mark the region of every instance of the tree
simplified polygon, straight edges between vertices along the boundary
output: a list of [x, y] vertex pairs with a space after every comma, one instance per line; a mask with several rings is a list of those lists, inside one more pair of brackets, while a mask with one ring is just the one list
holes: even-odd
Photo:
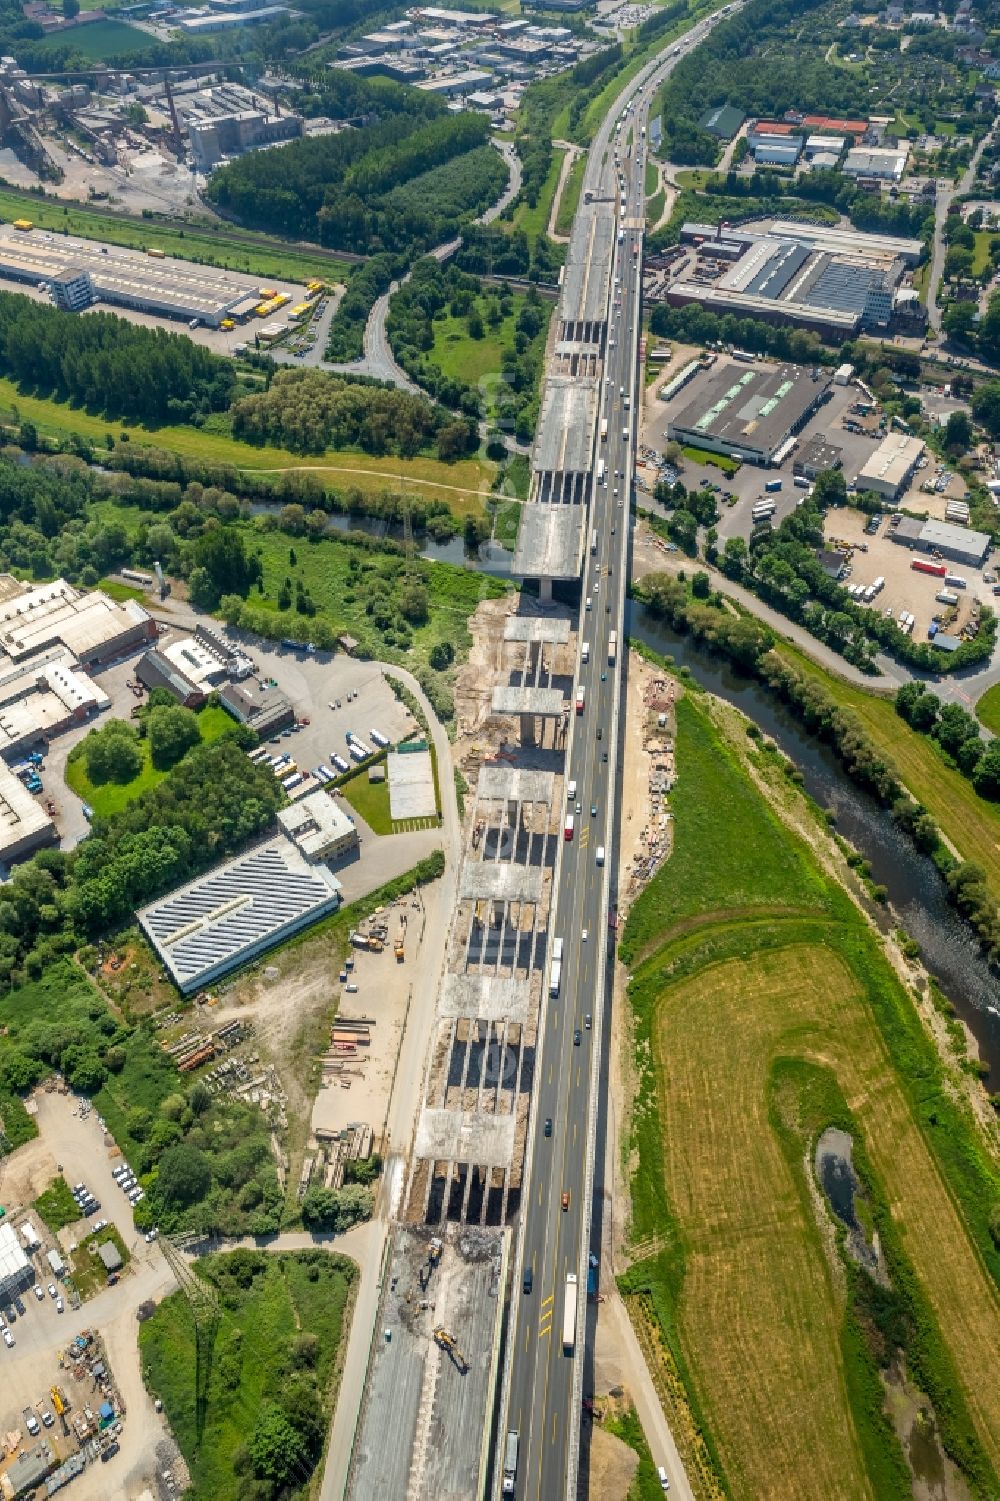
[[134, 780], [142, 770], [143, 758], [136, 730], [124, 721], [110, 720], [101, 730], [92, 730], [83, 743], [83, 755], [89, 780], [95, 785], [114, 783], [124, 785]]
[[[207, 528], [195, 545], [195, 564], [207, 573], [214, 593], [213, 608], [223, 594], [234, 593], [244, 596], [261, 575], [261, 566], [258, 558], [247, 553], [241, 532], [234, 526], [214, 525]], [[190, 586], [193, 590], [193, 573]]]
[[62, 0], [62, 9], [65, 20], [70, 21], [74, 20], [79, 14], [80, 10], [80, 0]]
[[188, 1143], [180, 1143], [167, 1149], [160, 1160], [157, 1177], [157, 1189], [164, 1204], [168, 1207], [186, 1207], [203, 1198], [211, 1185], [211, 1175], [207, 1158], [200, 1150]]
[[709, 598], [710, 588], [710, 578], [708, 574], [702, 571], [698, 571], [693, 575], [691, 585], [693, 594], [696, 598], [705, 599]]
[[454, 647], [450, 641], [439, 641], [431, 648], [429, 660], [431, 667], [438, 671], [445, 670], [454, 660]]
[[978, 311], [977, 304], [969, 300], [954, 300], [947, 304], [942, 315], [942, 325], [946, 334], [958, 340], [967, 340], [974, 326], [974, 320]]
[[179, 705], [169, 707], [155, 708], [147, 715], [147, 735], [150, 747], [150, 757], [153, 764], [158, 770], [166, 770], [175, 765], [192, 747], [200, 742], [200, 730], [197, 717], [191, 710]]
[[254, 1476], [269, 1483], [275, 1496], [285, 1489], [296, 1477], [296, 1472], [307, 1469], [306, 1443], [277, 1404], [269, 1402], [262, 1405], [247, 1445]]
[[427, 587], [418, 580], [410, 580], [401, 591], [399, 603], [400, 612], [406, 620], [415, 625], [422, 625], [427, 621], [429, 613], [429, 597]]
[[963, 744], [970, 739], [979, 739], [979, 726], [977, 720], [959, 705], [951, 703], [942, 708], [933, 733], [944, 750], [956, 757]]
[[965, 453], [972, 445], [972, 426], [968, 415], [962, 408], [949, 413], [946, 425], [944, 439], [946, 448], [957, 453]]
[[1000, 800], [1000, 741], [994, 740], [989, 745], [978, 761], [972, 776], [974, 789], [979, 796], [987, 800], [996, 801]]
[[1000, 437], [1000, 381], [988, 381], [979, 386], [975, 391], [972, 398], [972, 410], [974, 418], [985, 427], [992, 437]]
[[940, 701], [936, 695], [928, 691], [922, 682], [914, 680], [902, 685], [897, 692], [895, 703], [896, 712], [912, 727], [922, 733], [929, 733], [935, 725], [940, 707]]

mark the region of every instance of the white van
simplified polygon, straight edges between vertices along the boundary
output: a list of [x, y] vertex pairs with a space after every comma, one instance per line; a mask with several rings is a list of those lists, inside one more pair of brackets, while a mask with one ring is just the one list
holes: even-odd
[[590, 657], [590, 643], [587, 641], [583, 641], [581, 649], [581, 662], [584, 664], [588, 664]]
[[566, 792], [568, 801], [575, 801], [577, 792], [577, 784], [575, 780], [570, 780], [567, 784]]
[[605, 864], [605, 846], [598, 846], [596, 852], [596, 863], [599, 867]]
[[661, 1490], [665, 1492], [670, 1489], [670, 1483], [664, 1466], [661, 1465], [657, 1467], [657, 1477], [660, 1483]]

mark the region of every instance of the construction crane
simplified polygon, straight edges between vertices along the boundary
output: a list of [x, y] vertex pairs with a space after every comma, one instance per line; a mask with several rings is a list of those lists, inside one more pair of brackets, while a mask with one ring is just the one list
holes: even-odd
[[469, 1362], [460, 1348], [454, 1335], [445, 1326], [438, 1326], [433, 1330], [433, 1335], [436, 1345], [447, 1353], [455, 1366], [463, 1374], [469, 1370]]

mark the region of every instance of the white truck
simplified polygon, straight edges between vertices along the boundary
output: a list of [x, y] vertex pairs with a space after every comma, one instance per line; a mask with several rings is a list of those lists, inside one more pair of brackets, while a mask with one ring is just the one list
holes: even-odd
[[551, 997], [557, 997], [560, 991], [563, 950], [563, 940], [560, 936], [553, 940], [553, 951], [550, 965], [549, 986], [549, 993]]
[[577, 1320], [578, 1286], [578, 1279], [576, 1273], [571, 1272], [567, 1274], [564, 1299], [563, 1322], [563, 1348], [564, 1354], [572, 1354], [575, 1346], [575, 1340]]

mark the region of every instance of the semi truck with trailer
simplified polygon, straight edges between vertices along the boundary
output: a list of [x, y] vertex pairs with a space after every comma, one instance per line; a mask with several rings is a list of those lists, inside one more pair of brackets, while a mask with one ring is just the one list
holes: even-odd
[[567, 1274], [564, 1298], [563, 1323], [563, 1348], [564, 1354], [572, 1354], [574, 1350], [577, 1320], [578, 1280], [576, 1273], [572, 1272]]
[[563, 940], [560, 936], [553, 940], [553, 950], [550, 964], [549, 981], [549, 993], [551, 997], [557, 997], [560, 989], [563, 952]]

